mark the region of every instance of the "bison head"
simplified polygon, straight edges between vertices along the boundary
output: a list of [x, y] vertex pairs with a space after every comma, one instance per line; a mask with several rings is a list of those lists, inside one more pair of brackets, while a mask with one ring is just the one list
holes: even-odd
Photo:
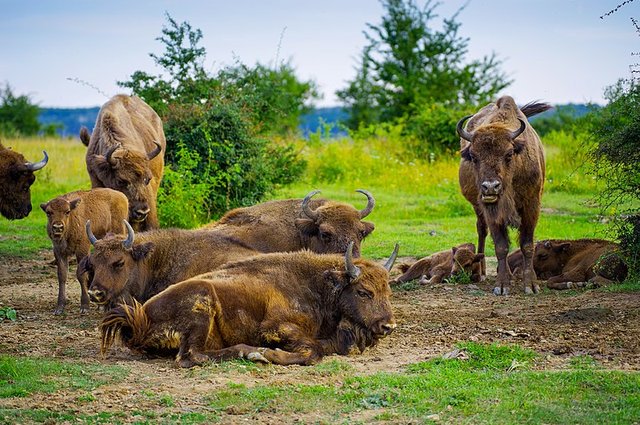
[[396, 245], [394, 251], [384, 267], [368, 260], [358, 259], [354, 261], [352, 252], [354, 244], [352, 241], [348, 246], [345, 255], [345, 265], [344, 270], [329, 270], [325, 272], [325, 277], [340, 294], [338, 302], [342, 320], [337, 332], [344, 334], [349, 333], [352, 337], [344, 339], [357, 344], [362, 351], [365, 346], [372, 346], [380, 339], [390, 334], [396, 326], [389, 299], [391, 292], [388, 282], [389, 278], [389, 272], [395, 260], [398, 250], [398, 245]]
[[146, 218], [150, 211], [150, 204], [155, 202], [155, 195], [149, 185], [153, 178], [150, 166], [150, 161], [159, 155], [162, 150], [161, 145], [154, 141], [156, 148], [148, 154], [123, 148], [120, 144], [109, 149], [105, 155], [92, 155], [88, 162], [88, 166], [94, 171], [105, 186], [119, 191], [125, 194], [129, 201], [129, 217], [132, 222], [143, 222]]
[[47, 216], [47, 233], [52, 240], [62, 239], [66, 233], [65, 231], [69, 228], [69, 219], [72, 211], [80, 204], [81, 200], [80, 198], [71, 199], [70, 201], [62, 197], [58, 197], [48, 202], [40, 204], [40, 206]]
[[525, 142], [515, 139], [525, 131], [526, 127], [525, 121], [518, 119], [520, 125], [517, 130], [510, 130], [504, 124], [496, 123], [482, 126], [471, 133], [463, 128], [466, 120], [472, 116], [468, 116], [461, 119], [457, 125], [457, 131], [460, 137], [470, 143], [461, 152], [462, 159], [474, 163], [480, 203], [486, 206], [499, 203], [505, 192], [511, 190], [511, 181], [513, 174], [513, 168], [516, 158], [524, 150]]
[[89, 283], [88, 293], [92, 302], [102, 305], [108, 304], [112, 305], [123, 299], [127, 300], [132, 294], [132, 286], [141, 274], [141, 261], [149, 255], [154, 249], [154, 243], [134, 244], [135, 235], [130, 223], [123, 221], [127, 229], [127, 236], [124, 240], [120, 236], [109, 233], [102, 239], [98, 240], [92, 233], [89, 220], [86, 224], [86, 232], [89, 239], [94, 248], [93, 252], [83, 265], [84, 270], [92, 277]]
[[20, 219], [26, 217], [32, 210], [30, 191], [30, 186], [35, 182], [35, 177], [34, 172], [44, 167], [48, 161], [48, 154], [43, 150], [44, 157], [41, 161], [34, 163], [27, 162], [22, 154], [15, 152], [10, 149], [6, 148], [0, 144], [0, 214], [9, 219]]
[[542, 279], [548, 279], [549, 277], [561, 274], [564, 266], [569, 259], [569, 248], [572, 246], [570, 242], [546, 240], [536, 243], [533, 262], [534, 270], [537, 276]]
[[453, 258], [452, 261], [452, 275], [463, 274], [463, 273], [473, 277], [475, 267], [477, 269], [485, 255], [483, 253], [475, 254], [475, 247], [462, 245], [464, 246], [454, 247], [452, 249]]
[[353, 241], [353, 255], [359, 258], [361, 241], [374, 230], [375, 226], [370, 222], [362, 221], [362, 219], [369, 215], [375, 206], [375, 198], [367, 191], [359, 189], [357, 191], [365, 195], [368, 200], [367, 206], [362, 210], [357, 210], [352, 206], [344, 203], [329, 201], [314, 210], [309, 206], [310, 199], [320, 191], [313, 191], [304, 198], [301, 205], [303, 217], [297, 218], [294, 223], [302, 236], [306, 248], [318, 253], [341, 253], [346, 252], [349, 243]]

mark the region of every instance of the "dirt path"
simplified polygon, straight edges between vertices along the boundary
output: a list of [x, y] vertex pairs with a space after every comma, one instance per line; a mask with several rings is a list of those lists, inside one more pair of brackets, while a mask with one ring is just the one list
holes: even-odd
[[[590, 355], [604, 368], [640, 371], [640, 294], [598, 292], [590, 290], [569, 293], [547, 291], [537, 296], [516, 295], [501, 297], [491, 295], [491, 279], [479, 286], [443, 285], [419, 288], [411, 291], [395, 290], [392, 301], [398, 325], [397, 330], [373, 349], [366, 350], [363, 354], [329, 358], [348, 364], [355, 374], [402, 371], [406, 365], [438, 356], [452, 350], [459, 341], [495, 342], [520, 345], [542, 353], [542, 358], [534, 367], [545, 369], [564, 368], [573, 355]], [[18, 311], [18, 322], [0, 322], [0, 353], [22, 356], [52, 357], [81, 362], [123, 365], [131, 371], [122, 382], [102, 386], [92, 392], [94, 400], [78, 402], [79, 393], [60, 391], [52, 394], [0, 400], [0, 408], [41, 408], [57, 411], [72, 410], [92, 415], [100, 411], [130, 412], [148, 409], [160, 414], [168, 412], [207, 411], [206, 395], [231, 383], [242, 383], [248, 386], [319, 382], [339, 384], [340, 376], [319, 374], [314, 368], [266, 366], [245, 369], [242, 365], [212, 365], [191, 370], [176, 369], [171, 359], [145, 359], [131, 354], [124, 348], [115, 348], [105, 360], [100, 357], [97, 325], [102, 314], [95, 309], [86, 315], [79, 315], [79, 286], [70, 276], [67, 288], [69, 301], [64, 316], [53, 316], [57, 291], [55, 267], [51, 266], [52, 255], [46, 251], [38, 260], [19, 261], [0, 258], [0, 305], [11, 306]], [[170, 394], [173, 406], [167, 406], [159, 400], [161, 394]], [[261, 421], [269, 422], [268, 417], [261, 416]]]

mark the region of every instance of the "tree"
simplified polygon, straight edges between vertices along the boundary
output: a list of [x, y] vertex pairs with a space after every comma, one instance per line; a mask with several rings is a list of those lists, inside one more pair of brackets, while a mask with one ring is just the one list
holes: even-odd
[[386, 12], [380, 25], [367, 24], [368, 30], [364, 32], [369, 44], [363, 50], [357, 75], [347, 88], [337, 92], [338, 97], [351, 109], [352, 113], [349, 124], [353, 128], [359, 125], [390, 121], [414, 114], [422, 105], [438, 103], [448, 106], [485, 103], [511, 83], [499, 68], [501, 61], [493, 54], [482, 59], [465, 63], [469, 39], [459, 36], [460, 23], [456, 21], [459, 11], [450, 18], [443, 19], [442, 31], [434, 29], [432, 23], [437, 16], [435, 12], [438, 4], [429, 0], [421, 10], [413, 0], [381, 0]]
[[37, 105], [33, 103], [28, 95], [24, 95], [16, 96], [7, 82], [4, 89], [0, 88], [0, 134], [7, 136], [34, 136], [41, 130], [41, 126], [38, 120], [40, 109]]

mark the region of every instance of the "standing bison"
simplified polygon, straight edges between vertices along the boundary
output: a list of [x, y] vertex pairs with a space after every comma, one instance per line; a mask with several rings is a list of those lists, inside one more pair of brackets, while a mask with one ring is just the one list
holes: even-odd
[[[87, 168], [93, 187], [105, 187], [117, 190], [125, 194], [129, 201], [129, 218], [136, 230], [140, 231], [159, 227], [156, 205], [157, 192], [162, 178], [166, 143], [161, 120], [154, 110], [136, 96], [116, 95], [101, 108], [97, 118], [94, 130], [90, 137], [86, 155]], [[81, 130], [81, 139], [84, 144], [89, 137], [86, 129]]]
[[303, 199], [276, 200], [248, 207], [235, 209], [227, 213], [217, 222], [206, 227], [237, 238], [261, 253], [283, 252], [307, 249], [317, 253], [344, 253], [350, 241], [354, 242], [353, 255], [359, 258], [361, 241], [374, 230], [375, 224], [361, 220], [370, 214], [375, 205], [375, 200], [371, 194], [364, 190], [356, 190], [367, 197], [367, 206], [360, 211], [348, 204], [324, 199], [311, 199], [320, 191], [312, 191]]
[[[91, 244], [85, 232], [85, 224], [89, 219], [96, 234], [101, 237], [110, 232], [115, 232], [119, 233], [123, 231], [123, 222], [128, 216], [128, 204], [126, 196], [120, 192], [105, 188], [98, 188], [88, 191], [78, 191], [59, 196], [40, 206], [47, 216], [47, 233], [53, 244], [53, 251], [57, 266], [57, 274], [59, 287], [57, 304], [54, 314], [62, 314], [66, 303], [65, 289], [70, 256], [75, 256], [79, 265], [90, 252]], [[81, 287], [81, 313], [87, 312], [89, 305], [87, 274], [78, 273], [78, 277]]]
[[[519, 109], [511, 97], [505, 96], [483, 108], [474, 115], [465, 117], [458, 122], [457, 130], [461, 140], [461, 162], [459, 172], [459, 181], [463, 195], [472, 205], [477, 217], [478, 253], [484, 253], [488, 227], [494, 242], [498, 265], [497, 285], [493, 292], [498, 295], [507, 294], [510, 276], [507, 260], [509, 249], [508, 226], [519, 228], [519, 245], [524, 255], [523, 274], [524, 292], [528, 294], [540, 291], [532, 265], [534, 231], [538, 220], [545, 173], [545, 162], [542, 144], [534, 129], [527, 123], [527, 117], [551, 109], [550, 105], [543, 103], [531, 103]], [[470, 118], [465, 130], [464, 122]], [[483, 275], [486, 268], [483, 262]]]
[[32, 210], [30, 190], [30, 186], [34, 183], [35, 179], [34, 172], [43, 168], [48, 162], [48, 154], [43, 150], [44, 158], [36, 163], [31, 163], [26, 160], [23, 155], [10, 149], [5, 147], [0, 142], [0, 214], [6, 218], [11, 219], [20, 219], [26, 217]]
[[367, 336], [365, 345], [370, 346], [393, 331], [396, 326], [389, 300], [388, 272], [395, 259], [396, 250], [384, 267], [364, 259], [353, 259], [351, 243], [344, 256], [334, 254], [320, 255], [307, 251], [264, 254], [224, 265], [220, 270], [173, 285], [144, 304], [122, 305], [110, 311], [101, 323], [102, 353], [106, 352], [118, 336], [132, 350], [157, 354], [177, 353], [176, 362], [180, 367], [189, 367], [211, 360], [240, 358], [283, 365], [295, 364], [306, 365], [316, 363], [325, 355], [335, 353], [346, 354], [362, 333]]

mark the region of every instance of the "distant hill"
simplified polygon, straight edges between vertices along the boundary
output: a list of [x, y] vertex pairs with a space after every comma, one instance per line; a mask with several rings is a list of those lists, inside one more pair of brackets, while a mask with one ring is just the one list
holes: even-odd
[[[62, 126], [57, 133], [64, 137], [78, 137], [80, 129], [83, 125], [92, 130], [100, 108], [94, 107], [92, 108], [41, 108], [39, 119], [42, 125], [53, 124], [58, 124]], [[343, 107], [325, 107], [316, 109], [301, 117], [300, 129], [304, 137], [308, 137], [312, 133], [318, 132], [323, 125], [329, 127], [332, 136], [343, 135], [347, 133], [341, 125], [348, 117], [348, 113]], [[532, 118], [532, 121], [551, 118], [560, 111], [575, 117], [583, 116], [591, 110], [592, 106], [584, 104], [567, 104], [558, 105], [551, 110]]]

